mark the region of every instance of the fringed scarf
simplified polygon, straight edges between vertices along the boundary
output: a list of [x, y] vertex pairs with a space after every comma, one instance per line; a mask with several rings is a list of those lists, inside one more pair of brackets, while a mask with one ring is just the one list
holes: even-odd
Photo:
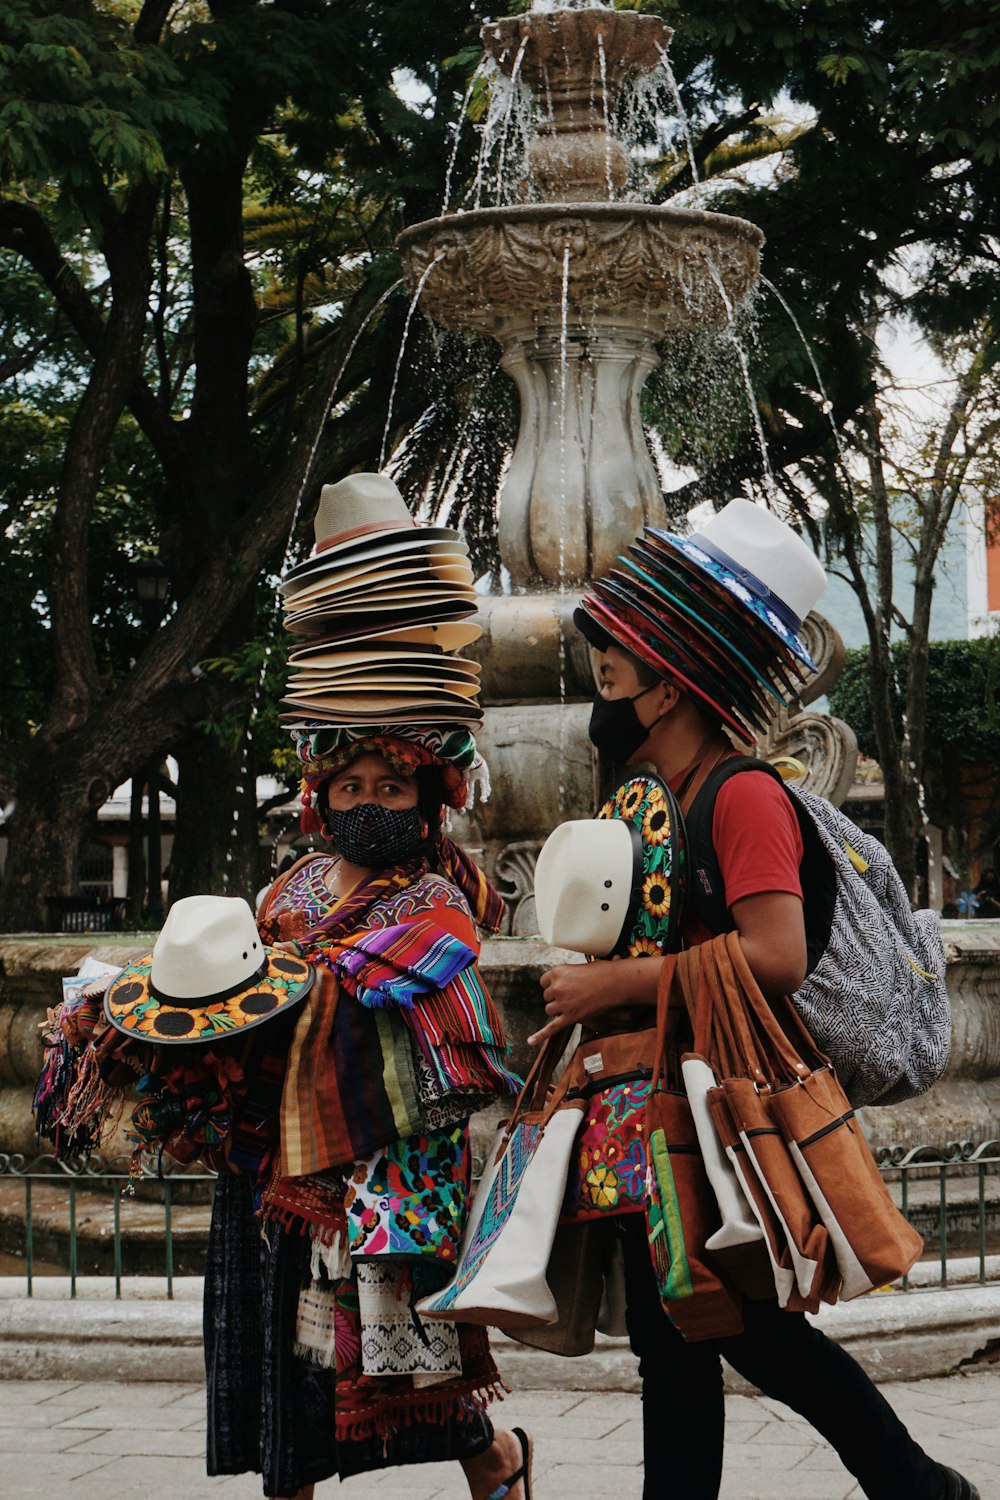
[[[475, 934], [467, 915], [449, 909], [446, 916], [467, 931], [467, 943], [433, 919], [445, 913], [445, 904], [432, 887], [420, 889], [427, 868], [421, 863], [375, 873], [305, 930], [298, 924], [297, 946], [318, 968], [318, 978], [297, 1023], [288, 1058], [280, 1121], [280, 1175], [300, 1176], [361, 1159], [388, 1142], [420, 1131], [423, 1119], [408, 1030], [432, 1049], [426, 1055], [445, 1087], [492, 1093], [516, 1091], [517, 1083], [501, 1064], [506, 1044], [498, 1014], [475, 975]], [[295, 910], [280, 911], [280, 898], [271, 897], [260, 921], [266, 935], [281, 940], [295, 917]], [[414, 921], [385, 923], [394, 898], [413, 888]], [[342, 983], [356, 1003], [339, 1004]]]

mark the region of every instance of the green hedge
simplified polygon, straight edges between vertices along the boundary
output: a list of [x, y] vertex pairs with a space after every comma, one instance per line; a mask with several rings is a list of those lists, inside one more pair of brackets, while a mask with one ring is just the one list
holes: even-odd
[[[1000, 638], [981, 639], [931, 642], [925, 711], [928, 765], [932, 765], [945, 751], [952, 760], [956, 754], [965, 762], [984, 765], [1000, 764]], [[855, 730], [862, 753], [874, 757], [877, 753], [868, 688], [868, 648], [848, 650], [842, 676], [828, 695], [832, 714], [845, 720]], [[895, 667], [895, 712], [900, 729], [910, 645], [902, 641], [891, 648]]]

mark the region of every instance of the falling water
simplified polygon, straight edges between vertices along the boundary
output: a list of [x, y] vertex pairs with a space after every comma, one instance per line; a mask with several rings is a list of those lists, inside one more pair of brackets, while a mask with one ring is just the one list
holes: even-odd
[[[357, 345], [372, 319], [388, 299], [402, 284], [402, 277], [387, 288], [369, 310], [356, 331], [334, 376], [306, 458], [302, 476], [298, 486], [280, 569], [282, 576], [289, 570], [303, 500], [310, 483], [319, 446], [341, 380]], [[253, 693], [244, 736], [238, 783], [235, 789], [237, 799], [242, 797], [249, 774], [250, 753], [253, 741], [253, 723], [274, 649], [273, 640], [269, 637], [265, 644], [261, 665]], [[239, 799], [234, 808], [223, 878], [223, 890], [227, 892], [239, 828], [241, 809]]]
[[615, 194], [612, 172], [612, 158], [611, 149], [612, 143], [607, 84], [607, 67], [603, 33], [599, 32], [597, 37], [602, 96], [602, 107], [605, 129], [605, 165], [608, 200], [614, 202]]
[[769, 500], [776, 512], [783, 512], [787, 508], [778, 493], [771, 464], [762, 422], [753, 387], [746, 350], [737, 333], [734, 309], [717, 266], [710, 258], [706, 264], [726, 308], [728, 325], [728, 339], [735, 351], [740, 365], [748, 406], [755, 432], [764, 470], [764, 486]]
[[501, 137], [497, 173], [497, 201], [501, 202], [501, 195], [505, 181], [506, 160], [515, 100], [520, 91], [518, 85], [518, 75], [530, 38], [526, 33], [522, 38], [510, 75], [510, 89]]
[[455, 136], [446, 172], [441, 214], [447, 213], [450, 203], [451, 185], [461, 138], [462, 128], [465, 122], [470, 101], [477, 80], [486, 73], [482, 60], [473, 72], [466, 89], [455, 125]]
[[388, 402], [386, 421], [383, 433], [379, 459], [379, 469], [383, 468], [386, 460], [391, 425], [393, 406], [412, 319], [426, 282], [435, 267], [443, 257], [443, 252], [439, 252], [423, 271], [409, 306], [405, 320]]
[[665, 74], [677, 115], [684, 134], [692, 173], [692, 182], [697, 185], [700, 181], [689, 118], [683, 103], [676, 78], [666, 50], [662, 46], [658, 46], [662, 69]]

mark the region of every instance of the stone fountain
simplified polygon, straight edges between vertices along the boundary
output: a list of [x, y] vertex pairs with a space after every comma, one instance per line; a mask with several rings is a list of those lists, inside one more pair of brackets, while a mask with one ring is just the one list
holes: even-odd
[[486, 717], [481, 743], [494, 771], [497, 795], [480, 814], [469, 841], [482, 843], [491, 872], [514, 894], [530, 876], [532, 846], [563, 818], [591, 815], [597, 793], [596, 770], [585, 733], [593, 682], [588, 651], [569, 621], [581, 584], [608, 569], [644, 524], [663, 522], [661, 487], [639, 417], [642, 386], [659, 361], [656, 344], [666, 333], [721, 327], [755, 287], [763, 234], [754, 225], [732, 216], [651, 205], [622, 197], [630, 172], [629, 155], [613, 124], [622, 91], [661, 68], [672, 33], [658, 17], [596, 6], [530, 12], [484, 25], [484, 48], [509, 87], [527, 91], [533, 118], [519, 202], [446, 216], [408, 228], [397, 240], [406, 275], [423, 311], [443, 328], [496, 339], [520, 399], [520, 429], [499, 507], [499, 549], [512, 592], [484, 600], [480, 647]]
[[[643, 384], [658, 362], [657, 344], [667, 333], [721, 329], [757, 284], [762, 234], [753, 224], [727, 215], [649, 205], [624, 196], [631, 164], [614, 125], [622, 92], [663, 66], [672, 32], [658, 17], [595, 5], [537, 10], [483, 25], [482, 40], [501, 80], [526, 92], [533, 120], [516, 202], [441, 217], [409, 228], [397, 240], [406, 276], [424, 312], [445, 329], [496, 339], [520, 399], [520, 431], [500, 501], [499, 548], [511, 592], [483, 599], [479, 647], [486, 714], [480, 740], [493, 772], [495, 796], [459, 834], [481, 854], [512, 908], [511, 937], [486, 945], [483, 962], [517, 1043], [538, 1020], [537, 974], [565, 956], [543, 948], [535, 935], [532, 872], [541, 841], [559, 821], [591, 815], [599, 797], [600, 772], [586, 734], [594, 683], [590, 652], [570, 621], [582, 584], [609, 568], [644, 524], [663, 522], [661, 486], [644, 437], [639, 406]], [[951, 1068], [929, 1101], [867, 1113], [874, 1142], [1000, 1135], [1000, 1037], [988, 1015], [1000, 954], [1000, 939], [973, 928], [949, 933], [956, 1029]], [[840, 804], [852, 782], [857, 746], [847, 725], [802, 708], [824, 693], [839, 671], [844, 648], [827, 621], [814, 614], [807, 623], [807, 643], [819, 669], [795, 706], [779, 715], [759, 749], [768, 756], [791, 754], [807, 763], [811, 788]]]

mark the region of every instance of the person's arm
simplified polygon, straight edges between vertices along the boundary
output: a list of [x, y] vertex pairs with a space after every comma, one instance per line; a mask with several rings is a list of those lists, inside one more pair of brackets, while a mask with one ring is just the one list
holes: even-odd
[[802, 900], [797, 896], [782, 892], [765, 892], [746, 897], [734, 903], [731, 910], [748, 965], [764, 996], [772, 998], [795, 993], [806, 976], [807, 952]]

